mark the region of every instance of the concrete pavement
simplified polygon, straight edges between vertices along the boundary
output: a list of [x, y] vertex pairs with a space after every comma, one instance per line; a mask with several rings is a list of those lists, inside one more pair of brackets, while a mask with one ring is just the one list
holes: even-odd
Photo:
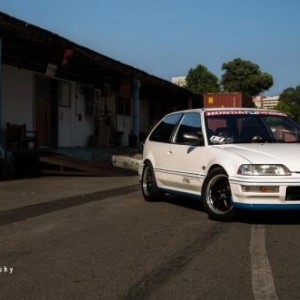
[[75, 196], [83, 196], [97, 192], [131, 186], [139, 184], [139, 178], [137, 174], [133, 172], [131, 175], [117, 174], [116, 172], [116, 176], [104, 177], [51, 176], [47, 176], [34, 178], [29, 178], [16, 180], [0, 181], [0, 213], [9, 210], [59, 199], [67, 198]]
[[9, 210], [37, 204], [54, 200], [95, 193], [107, 190], [115, 189], [139, 184], [139, 178], [137, 172], [139, 164], [141, 160], [141, 154], [124, 153], [120, 151], [120, 153], [107, 154], [110, 164], [103, 164], [103, 176], [92, 177], [80, 176], [46, 176], [13, 180], [0, 181], [0, 213]]

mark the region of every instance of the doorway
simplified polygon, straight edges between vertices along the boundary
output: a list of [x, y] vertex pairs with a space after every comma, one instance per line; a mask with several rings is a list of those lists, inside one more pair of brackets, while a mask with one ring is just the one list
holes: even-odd
[[37, 133], [37, 145], [40, 147], [57, 147], [58, 139], [58, 85], [57, 80], [50, 78], [40, 76], [36, 76], [36, 97], [35, 114]]

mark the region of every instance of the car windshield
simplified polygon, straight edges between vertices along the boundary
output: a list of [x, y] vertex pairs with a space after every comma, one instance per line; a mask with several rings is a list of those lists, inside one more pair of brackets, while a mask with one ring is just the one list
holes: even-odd
[[230, 111], [221, 110], [219, 111], [206, 111], [205, 114], [206, 132], [209, 145], [218, 144], [257, 143], [271, 142], [270, 143], [300, 143], [300, 125], [284, 114], [280, 112], [272, 111], [241, 110], [241, 111], [236, 110]]

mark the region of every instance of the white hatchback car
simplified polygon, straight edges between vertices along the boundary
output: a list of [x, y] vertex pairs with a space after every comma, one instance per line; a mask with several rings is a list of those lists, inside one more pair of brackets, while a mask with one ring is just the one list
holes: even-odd
[[205, 209], [211, 218], [222, 221], [232, 219], [236, 214], [237, 208], [266, 209], [300, 209], [300, 125], [284, 114], [278, 111], [243, 108], [216, 108], [214, 109], [195, 109], [175, 112], [167, 115], [155, 126], [146, 139], [143, 150], [143, 156], [139, 171], [143, 196], [147, 201], [160, 200], [166, 193], [175, 194], [184, 194], [198, 196], [201, 200]]

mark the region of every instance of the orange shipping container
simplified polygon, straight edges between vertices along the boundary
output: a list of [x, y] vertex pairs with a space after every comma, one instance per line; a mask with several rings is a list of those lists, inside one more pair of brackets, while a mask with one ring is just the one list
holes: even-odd
[[243, 98], [242, 94], [237, 92], [235, 93], [206, 93], [204, 96], [204, 108], [210, 108], [221, 107], [219, 108], [226, 107], [253, 107], [253, 104], [251, 99]]

